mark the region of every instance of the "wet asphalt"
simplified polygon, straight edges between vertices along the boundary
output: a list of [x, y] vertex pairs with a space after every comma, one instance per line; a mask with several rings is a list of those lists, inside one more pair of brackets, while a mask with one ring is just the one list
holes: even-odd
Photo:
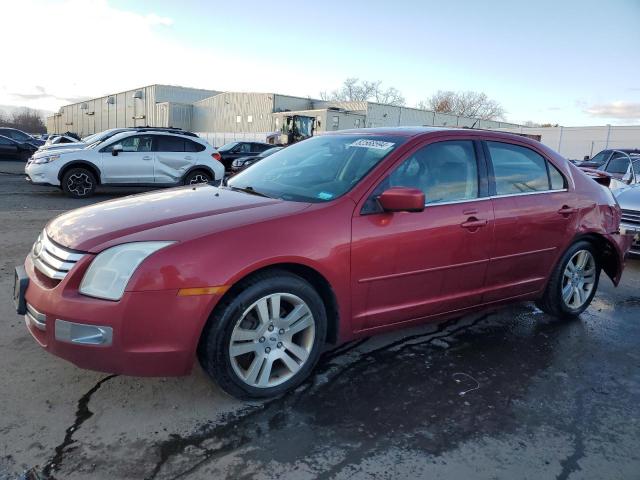
[[108, 375], [79, 369], [42, 351], [27, 334], [22, 319], [13, 313], [10, 297], [14, 265], [22, 260], [45, 221], [67, 209], [137, 191], [111, 189], [84, 203], [65, 198], [55, 189], [27, 185], [19, 174], [22, 164], [0, 161], [0, 188], [0, 414], [0, 478], [115, 479], [241, 478], [272, 479], [391, 479], [403, 478], [562, 479], [640, 479], [640, 260], [629, 260], [621, 285], [616, 289], [604, 276], [592, 306], [578, 319], [568, 321], [548, 317], [530, 302], [346, 344], [325, 352], [312, 377], [294, 392], [267, 402], [240, 402], [223, 394], [197, 366], [189, 377], [151, 379]]

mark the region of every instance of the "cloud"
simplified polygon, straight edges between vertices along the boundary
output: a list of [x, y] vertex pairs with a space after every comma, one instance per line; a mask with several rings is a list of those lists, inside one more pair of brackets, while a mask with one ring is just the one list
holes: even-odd
[[595, 117], [621, 119], [629, 119], [636, 120], [640, 119], [640, 103], [635, 102], [615, 101], [614, 102], [602, 104], [593, 105], [585, 109], [584, 112]]
[[20, 102], [38, 101], [47, 100], [53, 100], [64, 103], [74, 103], [93, 98], [89, 96], [68, 96], [62, 97], [47, 92], [43, 86], [34, 86], [35, 93], [25, 93], [13, 92], [9, 93], [10, 96]]

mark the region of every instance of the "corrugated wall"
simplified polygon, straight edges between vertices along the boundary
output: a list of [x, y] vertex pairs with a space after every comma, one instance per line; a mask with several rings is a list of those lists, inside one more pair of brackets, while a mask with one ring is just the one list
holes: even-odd
[[[142, 126], [161, 126], [156, 120], [156, 102], [169, 102], [187, 104], [215, 95], [218, 91], [163, 85], [151, 85], [121, 92], [61, 107], [61, 117], [54, 117], [62, 120], [48, 122], [48, 133], [61, 133], [68, 131], [84, 136], [111, 128], [116, 128]], [[141, 91], [141, 98], [134, 98], [134, 93]], [[111, 96], [114, 103], [106, 103]]]
[[569, 159], [581, 160], [585, 156], [593, 156], [603, 149], [612, 148], [640, 148], [640, 126], [606, 126], [572, 127], [539, 127], [535, 128], [521, 127], [501, 129], [513, 133], [522, 133], [541, 136], [541, 142]]

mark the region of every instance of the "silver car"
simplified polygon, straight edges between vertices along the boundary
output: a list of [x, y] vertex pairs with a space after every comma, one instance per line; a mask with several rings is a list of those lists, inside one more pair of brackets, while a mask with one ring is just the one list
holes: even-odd
[[610, 187], [622, 210], [621, 232], [634, 235], [634, 241], [631, 248], [630, 253], [640, 257], [640, 156], [627, 154], [628, 160], [628, 168], [621, 181], [612, 180]]

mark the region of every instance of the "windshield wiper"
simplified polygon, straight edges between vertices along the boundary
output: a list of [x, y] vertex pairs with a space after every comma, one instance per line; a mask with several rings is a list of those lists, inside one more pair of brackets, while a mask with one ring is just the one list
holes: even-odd
[[242, 192], [267, 198], [273, 198], [263, 193], [256, 191], [252, 186], [241, 187], [230, 186], [228, 185], [225, 187], [233, 190]]

